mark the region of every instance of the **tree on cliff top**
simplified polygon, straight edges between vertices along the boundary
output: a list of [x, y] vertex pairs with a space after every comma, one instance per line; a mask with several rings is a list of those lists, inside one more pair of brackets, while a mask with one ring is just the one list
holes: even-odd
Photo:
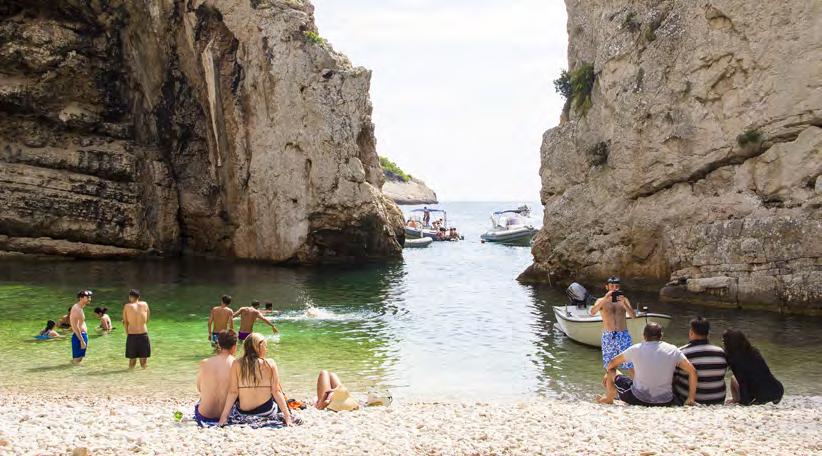
[[412, 177], [411, 175], [406, 173], [397, 165], [392, 161], [386, 157], [380, 156], [379, 158], [380, 164], [384, 171], [390, 174], [392, 174], [403, 180], [404, 182], [408, 182]]

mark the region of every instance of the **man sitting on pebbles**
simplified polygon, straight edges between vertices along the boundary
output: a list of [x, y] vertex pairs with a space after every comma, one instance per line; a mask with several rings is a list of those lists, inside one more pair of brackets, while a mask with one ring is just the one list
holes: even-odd
[[215, 425], [219, 422], [220, 416], [225, 404], [230, 382], [229, 375], [237, 349], [237, 338], [234, 332], [229, 330], [222, 330], [217, 335], [217, 342], [220, 352], [214, 356], [200, 362], [197, 378], [197, 388], [200, 394], [200, 398], [194, 409], [195, 419], [200, 426]]
[[[667, 406], [675, 404], [672, 386], [674, 371], [678, 367], [688, 374], [688, 395], [684, 405], [693, 405], [695, 401], [698, 377], [694, 367], [677, 347], [662, 341], [663, 331], [660, 325], [652, 322], [646, 325], [643, 332], [644, 342], [631, 346], [611, 360], [606, 367], [607, 371], [604, 380], [607, 394], [596, 399], [601, 403], [612, 404], [617, 395], [623, 402], [632, 405], [657, 406]], [[634, 363], [635, 375], [633, 379], [617, 373], [617, 367], [626, 361]]]

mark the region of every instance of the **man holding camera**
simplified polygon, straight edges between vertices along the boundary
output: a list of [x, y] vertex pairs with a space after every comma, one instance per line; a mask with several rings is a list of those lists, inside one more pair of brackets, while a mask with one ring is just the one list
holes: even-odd
[[[620, 278], [612, 276], [607, 279], [606, 288], [607, 292], [604, 297], [598, 299], [589, 312], [593, 316], [600, 312], [603, 322], [603, 329], [601, 341], [603, 364], [606, 368], [610, 361], [632, 345], [632, 340], [627, 327], [626, 314], [632, 318], [637, 316], [629, 301], [620, 289]], [[628, 361], [619, 366], [628, 371], [629, 376], [633, 377], [633, 364]]]

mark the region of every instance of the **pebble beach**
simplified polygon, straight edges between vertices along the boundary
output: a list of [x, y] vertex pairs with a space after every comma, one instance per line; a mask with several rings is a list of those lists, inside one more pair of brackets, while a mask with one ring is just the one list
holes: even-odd
[[[536, 398], [533, 402], [487, 403], [424, 402], [412, 403], [396, 402], [389, 407], [373, 407], [351, 412], [323, 412], [312, 409], [298, 412], [305, 424], [289, 428], [256, 430], [240, 427], [200, 429], [190, 417], [194, 396], [183, 399], [152, 399], [112, 397], [51, 396], [5, 391], [0, 416], [0, 454], [18, 455], [75, 454], [102, 455], [119, 454], [152, 455], [166, 454], [243, 455], [263, 454], [306, 455], [585, 455], [807, 455], [822, 454], [822, 397], [786, 397], [780, 404], [751, 407], [731, 406], [659, 408], [644, 408], [619, 405], [607, 406], [579, 400]], [[173, 416], [178, 409], [186, 415], [179, 423]]]

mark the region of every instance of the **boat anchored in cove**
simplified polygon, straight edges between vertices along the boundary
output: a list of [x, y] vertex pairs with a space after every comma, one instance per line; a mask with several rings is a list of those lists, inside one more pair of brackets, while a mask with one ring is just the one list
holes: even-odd
[[[449, 227], [448, 224], [446, 211], [441, 209], [433, 209], [425, 208], [411, 210], [404, 229], [405, 231], [406, 239], [415, 239], [428, 238], [434, 241], [455, 241], [462, 240], [465, 238], [458, 233], [455, 227]], [[432, 220], [432, 213], [434, 216], [441, 214], [441, 217]]]
[[516, 245], [529, 246], [533, 237], [538, 231], [532, 224], [528, 223], [527, 217], [530, 215], [530, 210], [526, 204], [514, 210], [508, 210], [493, 212], [491, 219], [493, 228], [480, 236], [483, 243], [488, 242], [497, 243], [507, 245]]
[[[589, 309], [595, 300], [582, 285], [575, 282], [570, 285], [566, 291], [569, 299], [569, 304], [565, 306], [552, 306], [557, 321], [554, 326], [572, 340], [590, 346], [601, 347], [602, 319], [600, 315], [590, 316]], [[670, 324], [671, 316], [666, 314], [650, 313], [645, 306], [642, 311], [637, 310], [635, 319], [628, 317], [626, 321], [632, 340], [636, 342], [642, 341], [643, 329], [647, 323], [656, 322], [665, 329]]]

